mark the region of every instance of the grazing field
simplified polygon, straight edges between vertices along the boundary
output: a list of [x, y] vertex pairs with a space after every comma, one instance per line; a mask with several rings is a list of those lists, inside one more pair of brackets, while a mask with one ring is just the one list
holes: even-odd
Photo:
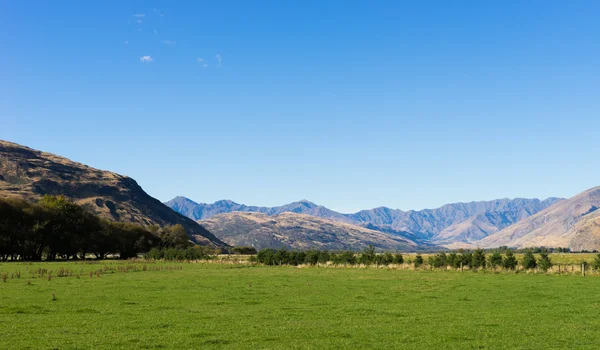
[[600, 276], [525, 274], [443, 271], [419, 271], [384, 269], [263, 267], [192, 263], [154, 263], [109, 261], [96, 263], [0, 263], [0, 274], [6, 274], [6, 281], [0, 280], [0, 349], [163, 348], [405, 348], [512, 348], [535, 349], [560, 348], [598, 348], [600, 293]]

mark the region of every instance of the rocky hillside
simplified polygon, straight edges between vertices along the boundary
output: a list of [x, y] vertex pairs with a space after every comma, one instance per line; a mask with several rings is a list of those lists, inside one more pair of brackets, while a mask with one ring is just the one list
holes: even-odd
[[216, 202], [212, 204], [200, 204], [183, 197], [178, 197], [165, 204], [175, 210], [193, 219], [197, 220], [210, 218], [215, 215], [237, 211], [242, 212], [257, 212], [269, 215], [276, 215], [287, 212], [306, 214], [366, 227], [375, 230], [402, 234], [414, 241], [429, 241], [439, 244], [447, 245], [458, 242], [467, 243], [478, 241], [542, 210], [561, 200], [557, 198], [550, 198], [542, 201], [538, 199], [503, 199], [478, 202], [449, 204], [436, 209], [429, 209], [418, 211], [404, 211], [382, 207], [369, 210], [365, 210], [352, 214], [342, 214], [307, 201], [301, 201], [278, 207], [264, 207], [248, 206], [225, 200]]
[[270, 216], [262, 213], [232, 212], [213, 216], [199, 222], [225, 242], [231, 245], [252, 246], [258, 249], [267, 248], [349, 250], [361, 250], [370, 245], [382, 250], [391, 250], [412, 251], [422, 249], [435, 249], [430, 245], [418, 244], [404, 237], [341, 222], [309, 215], [286, 212]]
[[514, 247], [544, 246], [549, 247], [568, 247], [574, 250], [584, 249], [589, 250], [600, 249], [600, 201], [600, 187], [595, 187], [569, 199], [560, 202], [495, 234], [489, 236], [475, 243], [483, 247], [509, 246]]
[[146, 193], [133, 179], [107, 171], [95, 169], [83, 164], [77, 163], [65, 158], [31, 149], [17, 144], [0, 140], [0, 196], [15, 196], [30, 200], [35, 200], [46, 194], [67, 196], [96, 214], [114, 221], [134, 222], [144, 225], [158, 224], [163, 225], [182, 224], [193, 239], [199, 243], [205, 244], [222, 245], [223, 243], [208, 231], [194, 221], [174, 211]]
[[255, 212], [270, 215], [276, 215], [287, 212], [303, 214], [333, 219], [344, 222], [353, 222], [353, 220], [340, 213], [334, 211], [305, 200], [300, 201], [277, 207], [268, 207], [248, 206], [243, 204], [239, 204], [230, 200], [222, 200], [211, 204], [197, 203], [185, 197], [179, 196], [165, 203], [168, 206], [174, 210], [194, 220], [203, 220], [222, 213], [239, 212]]

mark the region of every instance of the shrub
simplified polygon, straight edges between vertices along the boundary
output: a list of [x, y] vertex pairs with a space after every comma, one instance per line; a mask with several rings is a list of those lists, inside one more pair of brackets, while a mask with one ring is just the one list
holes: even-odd
[[234, 254], [243, 255], [252, 255], [257, 254], [257, 250], [253, 247], [245, 246], [237, 246], [239, 247], [234, 247], [232, 250]]
[[274, 265], [274, 259], [275, 253], [274, 249], [266, 248], [261, 250], [257, 253], [257, 262], [265, 265], [270, 266]]
[[479, 268], [480, 267], [484, 268], [486, 265], [486, 260], [485, 253], [483, 249], [478, 249], [472, 254], [471, 261], [471, 266], [475, 268]]
[[600, 270], [600, 254], [597, 254], [597, 255], [592, 263], [592, 268], [593, 266], [594, 270]]
[[310, 250], [306, 252], [305, 257], [304, 263], [312, 265], [316, 265], [319, 261], [319, 252], [317, 251]]
[[404, 263], [404, 260], [402, 254], [398, 253], [396, 253], [393, 258], [393, 263], [396, 264], [400, 264]]
[[529, 250], [525, 252], [525, 253], [522, 260], [522, 266], [526, 269], [532, 269], [536, 267], [537, 267], [537, 263], [536, 259], [531, 250]]
[[415, 268], [417, 268], [421, 266], [424, 262], [422, 256], [419, 254], [417, 254], [415, 258], [414, 263]]
[[549, 254], [545, 252], [541, 252], [543, 253], [540, 253], [540, 258], [538, 264], [539, 268], [543, 271], [545, 272], [552, 267], [553, 264], [552, 263], [548, 255]]
[[488, 260], [489, 266], [493, 267], [502, 266], [502, 255], [498, 252], [494, 252], [489, 258]]
[[429, 264], [435, 268], [439, 268], [443, 267], [447, 265], [447, 256], [445, 252], [440, 252], [442, 253], [439, 253], [429, 257]]
[[506, 249], [506, 254], [503, 260], [502, 261], [502, 267], [506, 269], [513, 270], [516, 268], [518, 263], [513, 253], [510, 249]]

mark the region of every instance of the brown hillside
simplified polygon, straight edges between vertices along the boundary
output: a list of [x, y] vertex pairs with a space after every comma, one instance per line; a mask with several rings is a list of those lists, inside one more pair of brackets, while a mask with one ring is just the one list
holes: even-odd
[[266, 248], [346, 250], [361, 250], [372, 244], [377, 249], [388, 250], [407, 250], [430, 249], [434, 246], [420, 245], [402, 236], [368, 229], [363, 227], [309, 215], [285, 212], [277, 215], [271, 216], [262, 213], [232, 212], [233, 213], [220, 214], [199, 222], [210, 230], [218, 237], [229, 244], [234, 245], [252, 246], [258, 249]]
[[162, 225], [180, 224], [184, 226], [192, 239], [199, 243], [206, 244], [220, 245], [224, 244], [204, 228], [192, 220], [175, 212], [156, 199], [150, 196], [131, 178], [107, 171], [99, 170], [56, 155], [35, 150], [13, 143], [0, 140], [0, 196], [15, 196], [30, 200], [35, 200], [46, 194], [55, 195], [64, 195], [98, 215], [113, 221], [133, 222], [145, 225], [157, 224]]
[[549, 247], [569, 247], [574, 250], [589, 250], [600, 249], [600, 201], [600, 187], [595, 187], [566, 200], [561, 201], [538, 213], [479, 241], [473, 243], [483, 247], [495, 247], [504, 245], [514, 247], [544, 246]]

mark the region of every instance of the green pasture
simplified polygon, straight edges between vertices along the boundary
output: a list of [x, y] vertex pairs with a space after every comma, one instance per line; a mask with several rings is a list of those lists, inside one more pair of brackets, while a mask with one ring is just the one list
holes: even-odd
[[315, 349], [365, 348], [448, 349], [498, 348], [523, 349], [572, 348], [597, 348], [600, 331], [600, 276], [556, 275], [537, 274], [383, 269], [269, 267], [222, 264], [158, 262], [154, 263], [109, 261], [96, 263], [77, 262], [61, 263], [0, 263], [0, 274], [6, 274], [6, 281], [0, 280], [0, 349], [188, 349], [192, 348]]

